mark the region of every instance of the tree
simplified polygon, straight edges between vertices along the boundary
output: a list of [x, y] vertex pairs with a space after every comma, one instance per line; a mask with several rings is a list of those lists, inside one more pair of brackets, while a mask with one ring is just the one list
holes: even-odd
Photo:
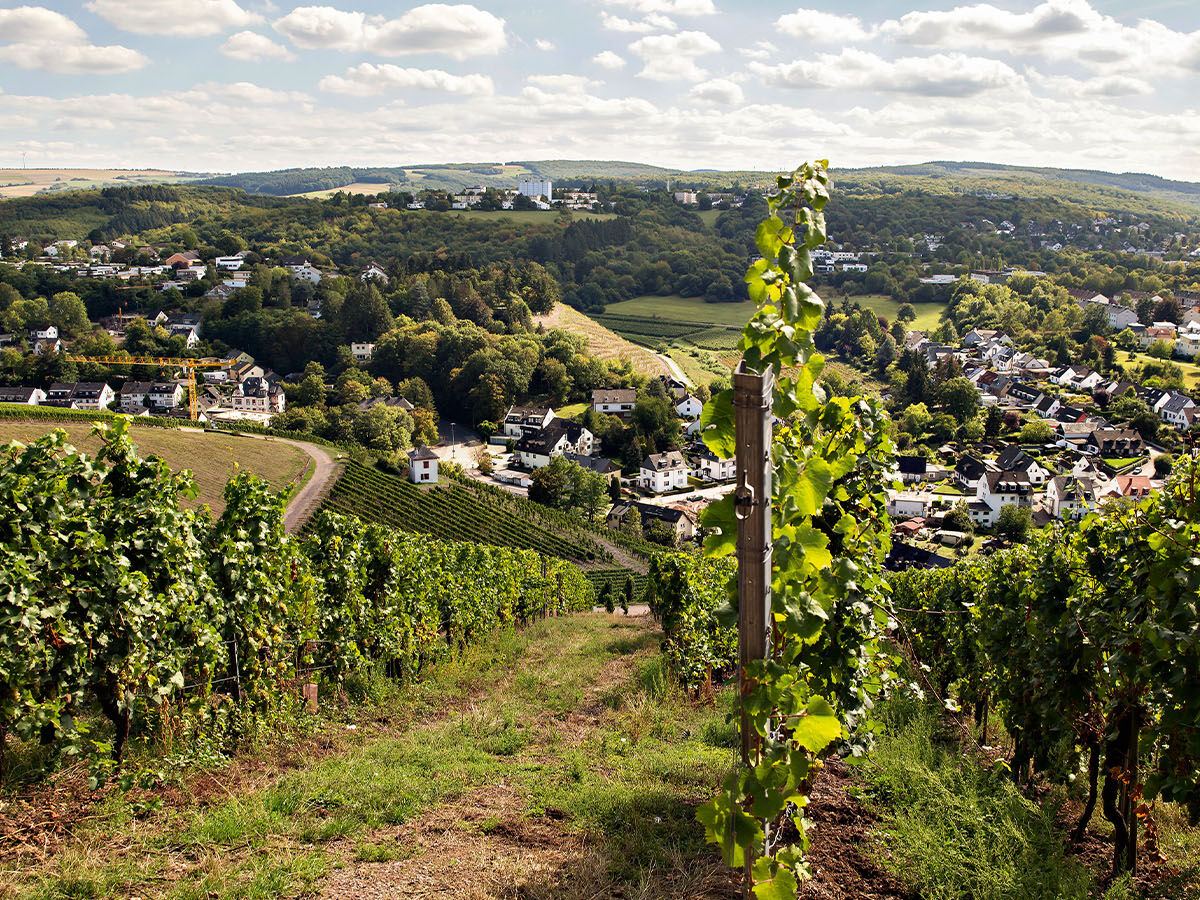
[[476, 451], [474, 457], [477, 469], [481, 474], [490, 475], [494, 468], [491, 454], [485, 446], [480, 446]]
[[611, 613], [615, 612], [612, 583], [609, 581], [605, 581], [604, 586], [601, 591], [600, 601], [606, 612]]
[[1044, 445], [1054, 442], [1055, 433], [1052, 427], [1044, 421], [1033, 421], [1025, 424], [1022, 429], [1018, 438], [1021, 443]]
[[1126, 423], [1140, 434], [1144, 440], [1154, 440], [1158, 433], [1161, 423], [1159, 418], [1144, 401], [1134, 395], [1128, 393], [1109, 404], [1105, 414], [1112, 420]]
[[625, 615], [629, 615], [629, 608], [634, 599], [635, 587], [633, 579], [631, 575], [627, 575], [621, 599], [621, 609]]
[[985, 423], [985, 434], [987, 438], [996, 438], [1000, 433], [1003, 422], [1003, 415], [997, 406], [992, 406], [988, 408]]
[[563, 456], [555, 456], [549, 464], [534, 471], [531, 476], [531, 482], [528, 492], [529, 499], [546, 506], [558, 509], [566, 508], [569, 504], [570, 482], [567, 468], [569, 463]]
[[967, 534], [973, 534], [975, 529], [974, 523], [969, 514], [965, 502], [960, 501], [950, 510], [943, 515], [943, 528]]
[[678, 536], [676, 530], [670, 525], [664, 522], [656, 520], [648, 523], [644, 528], [644, 535], [647, 541], [672, 549], [678, 546]]
[[1031, 526], [1031, 510], [1027, 507], [1009, 505], [1001, 508], [996, 525], [996, 534], [1014, 543], [1021, 543], [1025, 541]]
[[1169, 454], [1162, 454], [1155, 457], [1153, 461], [1154, 472], [1156, 477], [1163, 478], [1170, 474], [1173, 468], [1173, 457]]
[[92, 324], [89, 319], [85, 305], [76, 293], [65, 291], [54, 294], [49, 301], [48, 310], [51, 321], [58, 327], [61, 336], [72, 339], [80, 338], [92, 331]]
[[621, 525], [621, 531], [626, 534], [640, 539], [644, 537], [642, 521], [640, 511], [636, 505], [631, 505], [627, 512]]
[[608, 488], [608, 494], [611, 502], [615, 504], [619, 502], [621, 498], [621, 484], [619, 476], [615, 474], [610, 477]]
[[903, 430], [916, 437], [922, 436], [933, 418], [925, 403], [912, 403], [904, 412], [902, 422]]
[[956, 377], [948, 380], [942, 385], [938, 392], [939, 401], [943, 408], [961, 424], [975, 417], [978, 413], [980, 406], [980, 395], [975, 386], [966, 378]]
[[915, 308], [911, 303], [904, 303], [899, 306], [895, 315], [897, 320], [901, 322], [914, 322], [917, 316]]

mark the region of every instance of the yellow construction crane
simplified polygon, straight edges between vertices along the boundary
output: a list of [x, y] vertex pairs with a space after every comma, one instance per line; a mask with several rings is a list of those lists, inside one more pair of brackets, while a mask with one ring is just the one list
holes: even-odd
[[186, 358], [171, 358], [144, 356], [94, 356], [66, 355], [67, 360], [78, 362], [98, 363], [112, 365], [144, 365], [162, 368], [175, 367], [181, 368], [186, 372], [189, 392], [189, 413], [191, 421], [196, 421], [198, 417], [195, 369], [220, 368], [227, 364], [223, 361], [208, 361]]

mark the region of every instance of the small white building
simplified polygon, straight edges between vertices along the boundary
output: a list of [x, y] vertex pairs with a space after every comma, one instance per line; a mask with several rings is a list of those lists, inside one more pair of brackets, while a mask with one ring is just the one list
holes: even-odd
[[438, 458], [426, 445], [421, 445], [407, 452], [409, 463], [409, 478], [412, 483], [421, 484], [436, 484], [438, 480]]
[[673, 450], [647, 456], [642, 462], [637, 480], [640, 487], [651, 493], [659, 493], [687, 487], [689, 468], [680, 451]]
[[1096, 503], [1096, 485], [1094, 479], [1088, 476], [1065, 475], [1052, 478], [1047, 486], [1046, 495], [1049, 510], [1054, 517], [1060, 519], [1074, 519], [1085, 515]]
[[719, 458], [710, 450], [706, 448], [696, 456], [695, 476], [707, 481], [724, 481], [734, 478], [736, 474], [736, 460], [732, 458], [728, 459]]
[[375, 344], [371, 342], [352, 342], [350, 346], [353, 357], [358, 362], [366, 362], [371, 360]]
[[699, 417], [703, 409], [703, 403], [693, 395], [689, 394], [676, 404], [676, 410], [678, 415], [683, 418], [690, 420]]
[[594, 390], [592, 394], [592, 405], [595, 412], [626, 418], [630, 417], [636, 403], [636, 390], [631, 388], [625, 389], [602, 389]]
[[39, 405], [46, 400], [46, 392], [40, 388], [32, 387], [0, 387], [0, 403], [5, 403], [35, 406]]

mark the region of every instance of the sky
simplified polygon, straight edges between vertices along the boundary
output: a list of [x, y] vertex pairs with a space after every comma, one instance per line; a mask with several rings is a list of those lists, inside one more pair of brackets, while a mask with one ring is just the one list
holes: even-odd
[[15, 6], [0, 4], [0, 166], [61, 167], [158, 168], [226, 172], [327, 165], [378, 165], [554, 159], [619, 159], [683, 169], [785, 169], [809, 158], [827, 158], [838, 168], [949, 159], [1143, 172], [1200, 181], [1200, 18], [1195, 0], [1000, 0], [985, 4], [903, 0], [806, 0], [807, 6], [739, 0], [490, 0], [418, 4], [336, 0], [340, 5], [293, 5], [294, 0], [90, 0]]

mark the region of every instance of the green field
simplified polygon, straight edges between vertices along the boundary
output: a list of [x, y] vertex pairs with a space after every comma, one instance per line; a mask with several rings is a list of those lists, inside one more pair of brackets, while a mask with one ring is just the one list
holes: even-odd
[[[269, 443], [252, 438], [187, 430], [148, 428], [135, 428], [132, 433], [133, 441], [143, 456], [156, 455], [164, 459], [173, 470], [191, 469], [200, 491], [196, 500], [184, 500], [182, 505], [193, 508], [207, 504], [217, 516], [224, 510], [223, 491], [228, 480], [238, 469], [260, 476], [279, 489], [293, 483], [298, 490], [310, 464], [309, 456], [300, 448], [277, 441]], [[71, 442], [80, 450], [93, 453], [100, 447], [100, 440], [91, 434], [92, 424], [42, 421], [0, 421], [0, 445], [15, 440], [27, 443], [58, 428], [65, 430]]]
[[[1171, 362], [1182, 370], [1185, 389], [1190, 390], [1200, 389], [1200, 366], [1172, 358]], [[1132, 353], [1125, 351], [1117, 350], [1115, 354], [1116, 361], [1122, 365], [1137, 364], [1154, 359], [1143, 353]]]
[[754, 307], [750, 302], [707, 303], [698, 298], [685, 298], [678, 295], [661, 296], [647, 295], [609, 305], [605, 310], [605, 315], [658, 318], [673, 322], [685, 323], [700, 326], [721, 325], [744, 326], [754, 312]]
[[[882, 295], [861, 295], [850, 298], [854, 302], [858, 302], [861, 306], [869, 308], [890, 322], [895, 321], [896, 313], [901, 303], [895, 299]], [[940, 317], [946, 306], [942, 303], [913, 303], [917, 316], [916, 320], [909, 327], [914, 330], [929, 331], [937, 328], [940, 323]]]

